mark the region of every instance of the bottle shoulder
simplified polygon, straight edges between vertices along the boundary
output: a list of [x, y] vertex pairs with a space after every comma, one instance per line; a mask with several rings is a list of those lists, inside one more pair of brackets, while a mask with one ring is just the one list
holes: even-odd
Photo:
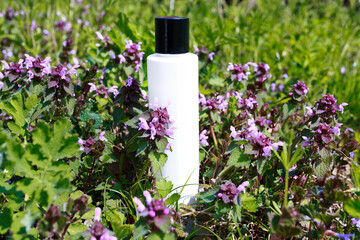
[[174, 54], [162, 54], [157, 53], [150, 55], [147, 57], [147, 61], [165, 62], [169, 62], [187, 60], [191, 60], [198, 61], [198, 57], [197, 55], [192, 53]]

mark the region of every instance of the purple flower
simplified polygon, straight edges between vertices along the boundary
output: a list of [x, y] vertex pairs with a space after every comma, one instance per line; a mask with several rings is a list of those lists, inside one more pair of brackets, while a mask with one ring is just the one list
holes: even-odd
[[248, 75], [250, 75], [249, 68], [249, 66], [247, 65], [242, 66], [241, 64], [237, 64], [229, 63], [229, 65], [227, 69], [227, 71], [230, 71], [231, 75], [231, 80], [233, 80], [237, 79], [237, 81], [249, 80], [248, 79]]
[[208, 140], [208, 136], [206, 136], [206, 134], [207, 130], [203, 130], [200, 134], [199, 139], [200, 139], [200, 143], [202, 146], [206, 146], [208, 145], [207, 138]]
[[124, 56], [120, 54], [118, 56], [120, 63], [120, 64], [124, 62], [126, 62], [126, 60]]
[[94, 91], [97, 91], [97, 88], [94, 83], [88, 83], [88, 84], [90, 87], [89, 91], [90, 93]]
[[208, 55], [208, 57], [212, 62], [213, 60], [213, 56], [216, 54], [214, 52], [210, 52]]
[[298, 81], [299, 82], [292, 87], [294, 87], [294, 91], [299, 95], [301, 96], [305, 96], [308, 93], [309, 89], [305, 84], [304, 82]]
[[167, 111], [167, 108], [160, 108], [158, 107], [156, 102], [155, 103], [152, 107], [153, 107], [150, 118], [147, 119], [143, 118], [139, 118], [139, 131], [144, 130], [145, 130], [144, 136], [150, 137], [148, 138], [152, 140], [156, 138], [161, 138], [165, 136], [171, 136], [175, 127], [170, 127], [170, 126], [173, 122], [170, 118], [170, 117]]
[[247, 63], [246, 65], [248, 65], [252, 64], [254, 67], [255, 75], [257, 83], [258, 82], [264, 82], [266, 80], [271, 78], [272, 76], [269, 72], [270, 67], [268, 66], [270, 65], [261, 62], [257, 65], [256, 65], [252, 63]]
[[346, 71], [344, 66], [343, 65], [340, 69], [341, 74], [344, 75], [346, 74]]
[[334, 138], [331, 136], [335, 134], [334, 133], [329, 124], [324, 123], [320, 123], [318, 127], [314, 132], [314, 136], [315, 142], [316, 142], [321, 145], [328, 144], [333, 141], [334, 141]]
[[139, 119], [140, 121], [139, 126], [139, 130], [138, 128], [139, 132], [141, 130], [149, 130], [150, 128], [146, 120], [145, 119], [140, 117]]
[[195, 45], [193, 45], [194, 51], [194, 53], [199, 53], [200, 52], [199, 48]]
[[105, 131], [102, 131], [99, 136], [99, 140], [102, 141], [107, 141], [107, 139], [103, 136], [105, 135]]
[[245, 192], [245, 187], [249, 185], [249, 184], [248, 180], [241, 184], [237, 187], [230, 180], [224, 183], [225, 184], [220, 185], [220, 191], [217, 196], [222, 199], [224, 203], [237, 204], [238, 204], [238, 196], [241, 192]]
[[[1, 91], [4, 85], [4, 83], [2, 82], [0, 82], [0, 89]], [[0, 79], [1, 79], [1, 78], [0, 77]]]
[[337, 99], [332, 95], [323, 95], [322, 99], [318, 100], [315, 105], [315, 114], [324, 119], [324, 120], [328, 120], [331, 117], [336, 115], [336, 111], [342, 111], [345, 109], [342, 107], [347, 105], [347, 103], [343, 103], [339, 105], [335, 102], [337, 102]]
[[78, 143], [80, 145], [80, 149], [78, 150], [83, 151], [87, 154], [93, 149], [93, 145], [96, 141], [97, 140], [90, 137], [89, 139], [85, 140], [83, 140], [79, 138]]
[[94, 221], [98, 221], [97, 222], [101, 221], [101, 208], [98, 207], [96, 208], [95, 209]]
[[139, 211], [140, 213], [144, 211], [145, 209], [145, 207], [141, 201], [141, 200], [136, 197], [135, 198], [134, 196], [133, 201], [137, 206], [138, 213]]
[[357, 228], [360, 228], [360, 220], [355, 218], [353, 218], [351, 219], [353, 224], [356, 225]]

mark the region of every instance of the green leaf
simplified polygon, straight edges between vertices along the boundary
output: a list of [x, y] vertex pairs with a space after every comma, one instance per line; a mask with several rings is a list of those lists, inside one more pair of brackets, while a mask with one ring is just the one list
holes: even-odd
[[161, 198], [165, 198], [171, 191], [173, 187], [173, 185], [171, 181], [168, 181], [164, 179], [162, 179], [158, 181], [157, 180], [156, 185], [157, 189], [159, 194]]
[[222, 200], [218, 200], [217, 202], [216, 200], [215, 207], [215, 219], [218, 219], [226, 214], [230, 212], [231, 208], [229, 204], [225, 204]]
[[148, 141], [146, 139], [142, 138], [140, 139], [139, 139], [137, 151], [135, 156], [138, 156], [145, 151], [148, 146]]
[[314, 168], [313, 168], [316, 175], [320, 178], [322, 178], [326, 173], [329, 169], [330, 165], [330, 163], [328, 159], [323, 159], [317, 160], [314, 164]]
[[85, 110], [86, 111], [82, 111], [79, 116], [79, 119], [84, 122], [88, 122], [92, 119], [96, 121], [95, 122], [92, 126], [90, 130], [93, 130], [101, 126], [103, 122], [103, 121], [100, 115], [96, 113]]
[[244, 167], [248, 168], [250, 165], [251, 160], [249, 159], [247, 155], [244, 154], [243, 150], [238, 147], [237, 146], [232, 152], [227, 163], [227, 165], [238, 167]]
[[156, 146], [160, 152], [164, 152], [166, 147], [168, 143], [168, 141], [166, 137], [162, 137], [160, 140], [156, 140], [155, 142]]
[[116, 226], [112, 225], [115, 233], [115, 235], [119, 240], [124, 238], [130, 236], [134, 228], [134, 225], [124, 224], [125, 225]]
[[74, 223], [70, 224], [70, 225], [67, 231], [69, 234], [70, 235], [74, 235], [74, 234], [83, 232], [87, 230], [87, 226], [80, 222], [78, 222]]
[[167, 155], [164, 153], [151, 152], [149, 155], [149, 157], [153, 170], [155, 173], [159, 171], [162, 166], [164, 166], [167, 160]]
[[220, 188], [217, 186], [214, 187], [207, 191], [198, 193], [198, 197], [200, 201], [201, 202], [208, 203], [212, 202], [216, 198], [216, 194], [219, 190]]
[[150, 240], [175, 240], [176, 238], [175, 233], [169, 233], [167, 234], [159, 232], [156, 232], [152, 233], [145, 239]]
[[170, 205], [174, 204], [174, 203], [180, 199], [181, 195], [177, 193], [172, 194], [169, 198], [168, 197], [165, 201], [165, 204]]
[[241, 202], [243, 206], [243, 208], [251, 212], [256, 212], [258, 207], [258, 205], [255, 197], [246, 192], [241, 194]]
[[16, 124], [17, 123], [12, 122], [8, 122], [8, 126], [10, 130], [14, 133], [18, 135], [23, 135], [25, 134], [25, 130]]
[[3, 208], [0, 214], [0, 234], [5, 234], [10, 227], [12, 223], [12, 219], [13, 211], [10, 209], [6, 207], [4, 208]]
[[66, 157], [71, 157], [79, 150], [79, 146], [77, 142], [78, 140], [77, 136], [67, 136], [67, 133], [70, 129], [72, 127], [68, 119], [64, 119], [57, 121], [54, 125], [52, 130], [47, 124], [43, 122], [39, 122], [37, 128], [33, 132], [33, 142], [40, 145], [42, 151], [47, 157], [55, 160]]
[[141, 219], [135, 223], [133, 237], [132, 239], [134, 240], [138, 239], [146, 234], [148, 231], [145, 220], [143, 219]]
[[238, 205], [235, 204], [233, 207], [232, 211], [233, 219], [235, 219], [236, 222], [241, 222], [242, 210], [242, 206]]
[[360, 199], [356, 199], [356, 200], [349, 201], [344, 204], [344, 210], [349, 214], [354, 217], [358, 219], [360, 219]]

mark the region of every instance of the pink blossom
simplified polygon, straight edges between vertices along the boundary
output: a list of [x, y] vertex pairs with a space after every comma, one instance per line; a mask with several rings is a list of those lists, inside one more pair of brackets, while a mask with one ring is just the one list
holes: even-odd
[[94, 221], [99, 221], [97, 222], [101, 221], [101, 208], [98, 207], [96, 208], [95, 209]]

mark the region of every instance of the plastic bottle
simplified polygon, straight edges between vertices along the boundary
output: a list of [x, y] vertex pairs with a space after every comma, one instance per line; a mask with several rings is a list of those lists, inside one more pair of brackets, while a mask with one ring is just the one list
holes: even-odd
[[189, 52], [189, 19], [181, 17], [155, 17], [155, 54], [150, 55], [147, 59], [148, 87], [150, 106], [157, 98], [159, 106], [167, 106], [170, 118], [174, 120], [175, 131], [173, 137], [169, 141], [172, 145], [172, 152], [167, 151], [168, 159], [164, 167], [161, 168], [160, 176], [167, 180], [171, 180], [178, 193], [182, 192], [180, 202], [187, 204], [191, 204], [194, 200], [193, 196], [198, 193], [199, 175], [199, 118], [198, 89], [198, 56]]

